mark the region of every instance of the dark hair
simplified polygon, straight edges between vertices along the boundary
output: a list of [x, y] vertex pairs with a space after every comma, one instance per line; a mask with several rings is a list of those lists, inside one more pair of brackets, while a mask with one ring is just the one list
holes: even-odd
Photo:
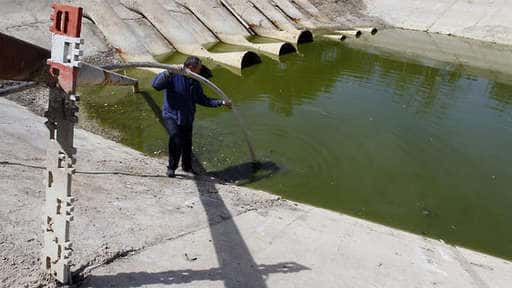
[[194, 56], [189, 56], [184, 63], [184, 66], [187, 67], [197, 67], [200, 63], [201, 65], [201, 61], [198, 57]]

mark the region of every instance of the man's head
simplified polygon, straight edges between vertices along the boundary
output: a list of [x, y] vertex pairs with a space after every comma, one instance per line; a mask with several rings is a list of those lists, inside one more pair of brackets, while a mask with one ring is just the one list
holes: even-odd
[[184, 63], [184, 66], [191, 71], [198, 74], [201, 72], [202, 66], [201, 60], [198, 57], [194, 56], [189, 56]]

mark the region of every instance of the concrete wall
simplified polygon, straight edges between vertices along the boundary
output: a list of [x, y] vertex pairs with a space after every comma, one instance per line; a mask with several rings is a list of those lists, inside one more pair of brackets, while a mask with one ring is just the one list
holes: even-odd
[[463, 71], [467, 73], [474, 74], [483, 75], [488, 78], [496, 81], [506, 83], [512, 81], [512, 47], [507, 45], [498, 45], [462, 38], [456, 38], [440, 34], [423, 33], [409, 30], [383, 30], [373, 37], [364, 37], [359, 41], [346, 40], [345, 45], [366, 51], [372, 53], [384, 55], [389, 58], [401, 60], [406, 59], [411, 62], [441, 69], [453, 70], [455, 68], [459, 71]]
[[495, 42], [505, 44], [512, 44], [512, 1], [508, 0], [365, 0], [367, 7], [367, 11], [370, 15], [378, 17], [392, 25], [403, 28], [448, 34], [481, 40]]

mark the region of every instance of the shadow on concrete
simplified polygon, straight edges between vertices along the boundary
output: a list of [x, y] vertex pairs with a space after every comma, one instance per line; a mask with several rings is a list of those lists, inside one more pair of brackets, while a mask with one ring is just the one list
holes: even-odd
[[[255, 261], [235, 222], [232, 215], [218, 191], [213, 182], [195, 181], [199, 194], [199, 198], [209, 222], [212, 242], [214, 246], [219, 266], [219, 272], [226, 288], [245, 287], [266, 288], [265, 278]], [[201, 174], [207, 174], [205, 169], [194, 154], [194, 169]], [[301, 265], [295, 264], [298, 268]]]
[[[152, 273], [144, 272], [122, 273], [114, 275], [91, 276], [91, 280], [93, 277], [100, 283], [109, 283], [113, 285], [122, 284], [122, 287], [140, 287], [146, 285], [160, 284], [167, 285], [187, 284], [196, 281], [225, 281], [225, 276], [222, 268], [210, 268], [212, 269], [200, 270], [190, 270], [192, 269], [168, 271]], [[276, 273], [294, 273], [309, 269], [309, 268], [293, 262], [284, 262], [279, 264], [269, 265], [259, 265], [255, 268], [259, 274], [266, 278], [268, 275]], [[242, 283], [236, 285], [239, 286], [225, 286], [228, 287], [242, 287], [246, 288], [257, 287], [267, 287], [265, 286], [246, 286]], [[248, 283], [251, 279], [250, 277], [247, 281]]]
[[[211, 181], [202, 181], [200, 176], [194, 180], [199, 193], [199, 198], [207, 217], [210, 228], [211, 240], [215, 250], [219, 267], [206, 270], [178, 270], [152, 273], [146, 272], [120, 273], [115, 275], [91, 276], [89, 280], [99, 283], [123, 283], [124, 287], [136, 287], [154, 284], [177, 284], [203, 280], [218, 281], [223, 281], [226, 288], [244, 287], [251, 288], [267, 288], [265, 281], [269, 274], [276, 273], [295, 273], [311, 269], [295, 262], [285, 262], [269, 265], [257, 264], [252, 255], [221, 195], [216, 187], [216, 183]], [[202, 175], [223, 176], [231, 180], [251, 177], [243, 177], [254, 170], [252, 163], [246, 163], [215, 172], [208, 173], [194, 154], [194, 169]], [[162, 124], [160, 108], [148, 93], [142, 91], [143, 96]], [[260, 168], [269, 171], [270, 174], [278, 170], [277, 165], [271, 162], [263, 162]], [[242, 171], [246, 175], [239, 176], [233, 176]]]

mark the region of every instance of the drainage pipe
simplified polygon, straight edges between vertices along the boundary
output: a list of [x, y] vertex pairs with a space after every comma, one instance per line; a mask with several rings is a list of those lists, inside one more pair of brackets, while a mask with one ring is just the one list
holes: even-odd
[[360, 28], [354, 28], [364, 33], [370, 33], [372, 35], [376, 35], [378, 33], [378, 29], [374, 27], [364, 27]]
[[[183, 65], [174, 65], [157, 63], [147, 62], [131, 62], [127, 63], [118, 63], [101, 67], [106, 70], [116, 70], [130, 68], [155, 68], [167, 70], [173, 73], [183, 75], [197, 80], [209, 87], [224, 100], [230, 101], [229, 97], [218, 87], [213, 83], [207, 79], [202, 76], [192, 72], [188, 69], [184, 68]], [[258, 162], [247, 130], [246, 125], [238, 111], [233, 104], [232, 109], [234, 113], [243, 132], [244, 140], [245, 140], [249, 150], [251, 159], [254, 164]]]
[[326, 35], [321, 36], [327, 39], [339, 41], [343, 41], [346, 40], [347, 37], [344, 35], [337, 35], [329, 34], [327, 35]]
[[[256, 53], [248, 51], [224, 53], [211, 53], [202, 45], [218, 42], [214, 35], [206, 29], [198, 19], [190, 12], [173, 0], [165, 0], [166, 6], [162, 5], [158, 0], [122, 0], [121, 3], [127, 8], [145, 16], [160, 32], [164, 37], [168, 39], [179, 52], [186, 54], [193, 55], [240, 69], [262, 62], [260, 58]], [[207, 31], [199, 32], [195, 29], [202, 29]]]
[[274, 55], [281, 55], [297, 51], [295, 47], [289, 43], [263, 43], [259, 44], [249, 42], [247, 39], [250, 35], [248, 31], [241, 25], [233, 15], [215, 0], [180, 0], [181, 3], [185, 4], [210, 30], [214, 34], [223, 42], [235, 45], [244, 46]]
[[[313, 41], [313, 36], [311, 32], [306, 30], [302, 31], [297, 29], [281, 14], [271, 5], [267, 3], [270, 7], [269, 11], [262, 12], [255, 4], [248, 0], [220, 0], [221, 3], [232, 13], [246, 22], [252, 31], [261, 36], [272, 38], [292, 43], [293, 44], [299, 44]], [[267, 14], [272, 12], [281, 16], [281, 20], [284, 19], [280, 24], [271, 21]], [[283, 29], [284, 26], [287, 29]]]
[[351, 37], [360, 38], [362, 34], [363, 33], [359, 30], [343, 30], [339, 31], [336, 31], [334, 32], [339, 33], [347, 37]]

